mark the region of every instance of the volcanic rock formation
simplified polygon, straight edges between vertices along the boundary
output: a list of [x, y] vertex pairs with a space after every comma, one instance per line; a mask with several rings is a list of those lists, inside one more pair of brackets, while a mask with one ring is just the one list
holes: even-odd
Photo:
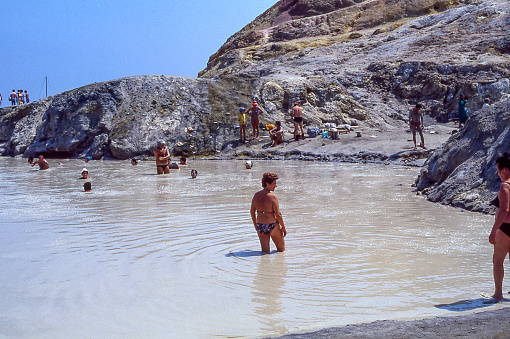
[[158, 138], [172, 144], [175, 154], [211, 155], [220, 152], [237, 138], [234, 128], [238, 106], [246, 106], [255, 98], [266, 111], [261, 117], [262, 124], [279, 120], [291, 126], [289, 111], [294, 101], [300, 101], [303, 105], [305, 125], [320, 127], [326, 122], [401, 130], [406, 126], [409, 106], [421, 101], [426, 115], [441, 122], [456, 116], [458, 95], [462, 92], [469, 97], [469, 111], [474, 112], [480, 109], [485, 98], [497, 103], [506, 99], [510, 93], [510, 9], [507, 0], [281, 0], [231, 38], [211, 57], [198, 79], [166, 76], [138, 76], [89, 85], [18, 107], [3, 108], [0, 112], [0, 154], [31, 156], [40, 153], [50, 156], [109, 158], [124, 159], [139, 155], [149, 155]]

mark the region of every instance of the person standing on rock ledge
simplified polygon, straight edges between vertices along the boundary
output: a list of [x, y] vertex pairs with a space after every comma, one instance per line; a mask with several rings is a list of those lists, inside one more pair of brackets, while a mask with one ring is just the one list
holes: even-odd
[[170, 156], [168, 151], [168, 147], [166, 146], [164, 141], [159, 141], [157, 147], [153, 150], [156, 160], [157, 170], [157, 174], [167, 174], [171, 171], [169, 171], [169, 166]]
[[419, 146], [425, 149], [423, 131], [424, 126], [423, 119], [423, 114], [421, 110], [422, 105], [418, 103], [415, 107], [410, 110], [409, 115], [409, 126], [411, 130], [413, 135], [414, 149], [416, 150], [417, 149], [416, 138], [416, 131], [418, 131], [420, 135], [421, 140], [421, 144]]
[[240, 130], [240, 141], [246, 141], [246, 118], [245, 109], [246, 108], [242, 107], [240, 108], [239, 109], [238, 119]]
[[300, 134], [304, 140], [303, 119], [302, 109], [299, 105], [299, 102], [295, 102], [293, 107], [292, 110], [291, 116], [294, 122], [294, 136], [295, 140], [299, 140], [299, 136]]
[[460, 129], [465, 123], [469, 117], [469, 115], [467, 109], [467, 99], [464, 94], [461, 94], [460, 97], [458, 105], [459, 126]]
[[262, 112], [262, 109], [258, 107], [258, 103], [255, 101], [253, 101], [252, 106], [246, 113], [250, 115], [251, 115], [251, 123], [253, 130], [253, 139], [258, 139], [259, 137], [259, 114], [263, 113]]
[[510, 251], [510, 155], [507, 152], [496, 160], [496, 167], [497, 173], [502, 181], [499, 189], [498, 196], [490, 203], [497, 207], [494, 224], [489, 237], [489, 242], [494, 245], [493, 264], [493, 271], [495, 287], [494, 299], [503, 299], [502, 285], [504, 274], [504, 261], [507, 255]]

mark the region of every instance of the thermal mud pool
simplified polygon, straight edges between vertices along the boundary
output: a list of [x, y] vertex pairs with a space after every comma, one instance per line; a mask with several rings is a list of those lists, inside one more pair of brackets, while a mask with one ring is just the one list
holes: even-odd
[[[487, 242], [493, 217], [431, 203], [417, 195], [412, 184], [419, 173], [419, 168], [377, 165], [286, 161], [254, 161], [253, 170], [246, 170], [243, 161], [188, 160], [189, 165], [165, 175], [157, 176], [154, 162], [144, 161], [133, 167], [128, 161], [93, 161], [87, 164], [78, 160], [50, 160], [50, 170], [42, 171], [31, 168], [24, 159], [0, 158], [1, 227], [0, 232], [0, 336], [33, 338], [138, 337], [252, 338], [306, 332], [328, 327], [390, 319], [408, 320], [439, 316], [452, 316], [502, 308], [508, 305], [487, 303], [479, 295], [492, 293], [492, 246]], [[249, 214], [252, 195], [261, 188], [261, 177], [264, 172], [275, 172], [279, 177], [276, 193], [288, 232], [285, 253], [275, 253], [261, 256], [259, 242]], [[92, 193], [83, 193], [83, 180], [78, 179], [84, 166], [91, 176]], [[199, 171], [196, 180], [190, 177], [191, 168]]]

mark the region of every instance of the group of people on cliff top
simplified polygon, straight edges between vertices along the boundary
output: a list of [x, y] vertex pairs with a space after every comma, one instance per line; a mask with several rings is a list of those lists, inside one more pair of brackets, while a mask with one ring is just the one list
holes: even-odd
[[[240, 132], [240, 140], [244, 142], [246, 141], [246, 126], [248, 117], [249, 117], [253, 131], [253, 139], [258, 139], [260, 134], [260, 125], [259, 116], [264, 112], [257, 102], [253, 100], [252, 107], [247, 110], [243, 107], [239, 108], [238, 120]], [[291, 112], [291, 117], [294, 123], [294, 129], [293, 133], [296, 140], [300, 138], [305, 138], [303, 127], [303, 111], [298, 102], [295, 102]], [[273, 147], [283, 142], [284, 140], [284, 134], [285, 130], [282, 130], [281, 121], [276, 121], [275, 124], [269, 131], [270, 136], [272, 141], [271, 146]]]
[[[13, 89], [8, 98], [8, 99], [11, 103], [11, 107], [13, 105], [22, 105], [30, 102], [29, 96], [26, 89], [25, 91], [24, 91], [20, 89], [17, 92]], [[2, 96], [0, 93], [0, 105], [1, 107], [2, 100]]]

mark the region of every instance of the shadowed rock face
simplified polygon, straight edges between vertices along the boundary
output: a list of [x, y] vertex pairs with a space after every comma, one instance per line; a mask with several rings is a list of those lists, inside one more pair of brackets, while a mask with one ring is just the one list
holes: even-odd
[[0, 154], [14, 156], [19, 155], [32, 156], [43, 154], [50, 156], [75, 157], [91, 156], [95, 159], [108, 158], [126, 159], [138, 155], [151, 155], [153, 148], [159, 140], [165, 140], [170, 146], [174, 146], [174, 154], [214, 154], [225, 143], [234, 137], [233, 127], [238, 115], [225, 115], [230, 112], [236, 113], [237, 101], [245, 102], [250, 99], [243, 91], [250, 92], [249, 88], [243, 85], [237, 86], [237, 90], [227, 92], [221, 88], [221, 82], [181, 77], [159, 76], [137, 76], [90, 85], [50, 97], [19, 107], [9, 107], [2, 109], [0, 135]]
[[490, 207], [489, 202], [496, 197], [501, 182], [497, 174], [495, 162], [505, 152], [510, 152], [510, 98], [487, 108], [482, 109], [473, 114], [461, 131], [451, 137], [448, 141], [435, 151], [425, 164], [417, 181], [417, 188], [425, 193], [429, 200], [485, 213], [494, 211], [494, 207]]

